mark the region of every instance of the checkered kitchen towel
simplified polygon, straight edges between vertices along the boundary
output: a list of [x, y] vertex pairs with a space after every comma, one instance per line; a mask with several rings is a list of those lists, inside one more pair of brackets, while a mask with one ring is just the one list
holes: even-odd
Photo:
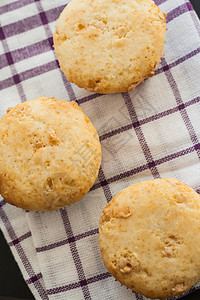
[[[11, 206], [1, 199], [0, 204], [0, 222], [1, 228], [25, 279], [36, 299], [92, 299], [96, 300], [113, 299], [143, 299], [145, 298], [120, 285], [107, 271], [102, 262], [98, 245], [98, 222], [103, 207], [122, 189], [135, 182], [154, 178], [175, 176], [200, 192], [200, 75], [200, 24], [190, 3], [186, 0], [157, 0], [156, 2], [168, 15], [166, 40], [164, 54], [156, 72], [156, 76], [147, 80], [132, 92], [122, 94], [106, 95], [91, 93], [67, 82], [58, 66], [52, 45], [52, 37], [59, 14], [66, 4], [66, 0], [0, 0], [1, 37], [0, 54], [0, 117], [5, 113], [7, 108], [21, 102], [43, 96], [77, 101], [96, 127], [100, 136], [103, 152], [103, 159], [98, 179], [89, 193], [79, 202], [57, 212], [47, 212], [43, 213], [27, 212]], [[199, 288], [198, 283], [191, 291]]]

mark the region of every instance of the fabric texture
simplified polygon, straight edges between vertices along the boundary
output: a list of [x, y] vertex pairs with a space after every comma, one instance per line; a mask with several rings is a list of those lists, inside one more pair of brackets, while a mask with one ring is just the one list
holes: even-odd
[[[200, 27], [198, 19], [190, 3], [185, 0], [157, 0], [156, 2], [164, 12], [168, 13], [166, 40], [163, 56], [154, 77], [147, 80], [130, 93], [107, 95], [91, 93], [67, 82], [58, 65], [52, 45], [52, 37], [59, 14], [67, 3], [63, 0], [21, 0], [17, 1], [1, 0], [0, 7], [1, 35], [0, 54], [0, 96], [0, 118], [5, 113], [7, 108], [24, 101], [42, 96], [77, 101], [95, 126], [100, 136], [103, 154], [103, 158], [98, 178], [90, 192], [79, 202], [56, 212], [27, 212], [9, 205], [1, 197], [0, 206], [0, 225], [6, 239], [28, 285], [36, 299], [125, 299], [144, 299], [144, 297], [125, 288], [108, 273], [102, 262], [98, 245], [98, 222], [102, 210], [111, 199], [115, 195], [122, 189], [135, 182], [162, 177], [174, 177], [185, 182], [200, 193], [200, 79], [199, 75], [200, 63]], [[196, 284], [189, 292], [199, 289], [200, 284]]]

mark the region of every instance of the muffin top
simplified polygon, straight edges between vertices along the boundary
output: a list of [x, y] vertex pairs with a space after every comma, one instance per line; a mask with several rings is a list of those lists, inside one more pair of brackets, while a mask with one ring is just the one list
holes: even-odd
[[13, 108], [9, 109], [0, 122], [0, 192], [7, 202], [27, 210], [55, 210], [78, 201], [88, 192], [97, 177], [101, 159], [101, 148], [97, 132], [93, 125], [76, 102], [68, 102], [64, 100], [57, 100], [54, 98], [40, 98], [29, 101], [19, 104]]
[[161, 11], [152, 0], [72, 0], [66, 7], [61, 14], [58, 21], [54, 35], [54, 45], [56, 54], [62, 70], [65, 74], [68, 80], [79, 86], [91, 91], [102, 93], [106, 93], [125, 92], [133, 89], [146, 78], [152, 77], [162, 54], [164, 42], [166, 26], [166, 14]]
[[111, 274], [119, 281], [135, 291], [140, 293], [150, 298], [166, 298], [177, 295], [184, 292], [197, 282], [200, 278], [200, 195], [195, 192], [192, 188], [174, 178], [165, 178], [133, 184], [116, 195], [102, 212], [99, 225], [99, 243], [102, 256], [105, 265]]

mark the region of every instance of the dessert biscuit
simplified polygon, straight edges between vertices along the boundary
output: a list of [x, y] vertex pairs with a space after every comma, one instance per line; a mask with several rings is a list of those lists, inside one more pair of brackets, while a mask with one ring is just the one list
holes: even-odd
[[64, 100], [57, 100], [54, 98], [39, 98], [34, 100], [29, 101], [19, 104], [13, 108], [10, 108], [0, 121], [0, 192], [6, 201], [12, 204], [27, 210], [37, 210], [42, 211], [51, 210], [55, 210], [78, 201], [89, 191], [97, 177], [101, 159], [101, 148], [98, 135], [96, 130], [91, 122], [76, 102], [68, 102]]
[[160, 299], [178, 295], [186, 291], [200, 279], [200, 195], [187, 185], [174, 178], [164, 178], [143, 182], [139, 182], [128, 187], [115, 196], [108, 205], [104, 208], [100, 218], [99, 227], [99, 245], [104, 263], [109, 272], [118, 280], [123, 284], [135, 291], [142, 294], [147, 297]]
[[72, 0], [64, 9], [59, 18], [53, 38], [55, 50], [61, 69], [66, 76], [67, 80], [74, 83], [80, 87], [93, 92], [104, 93], [109, 93], [124, 92], [135, 89], [135, 87], [145, 79], [153, 76], [158, 63], [162, 55], [166, 28], [166, 14], [159, 9], [152, 0], [86, 0]]

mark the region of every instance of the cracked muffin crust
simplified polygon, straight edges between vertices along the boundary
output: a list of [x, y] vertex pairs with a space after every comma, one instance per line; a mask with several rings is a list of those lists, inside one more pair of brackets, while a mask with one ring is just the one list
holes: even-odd
[[93, 92], [106, 93], [126, 92], [133, 89], [146, 78], [152, 77], [162, 54], [165, 36], [166, 24], [166, 14], [159, 9], [152, 0], [86, 0], [72, 0], [66, 7], [60, 15], [53, 38], [55, 50], [61, 68], [68, 80], [83, 88]]
[[98, 135], [96, 130], [91, 122], [76, 102], [68, 102], [64, 100], [57, 100], [54, 98], [39, 98], [34, 100], [28, 101], [9, 109], [0, 122], [0, 192], [7, 202], [27, 210], [55, 210], [78, 201], [89, 191], [97, 177], [101, 159], [101, 148]]
[[192, 188], [174, 178], [166, 178], [136, 183], [123, 190], [113, 198], [109, 204], [103, 210], [100, 218], [99, 227], [99, 245], [104, 263], [109, 272], [118, 280], [123, 284], [135, 291], [142, 294], [147, 297], [160, 299], [178, 295], [186, 291], [200, 279], [200, 195], [195, 192]]

